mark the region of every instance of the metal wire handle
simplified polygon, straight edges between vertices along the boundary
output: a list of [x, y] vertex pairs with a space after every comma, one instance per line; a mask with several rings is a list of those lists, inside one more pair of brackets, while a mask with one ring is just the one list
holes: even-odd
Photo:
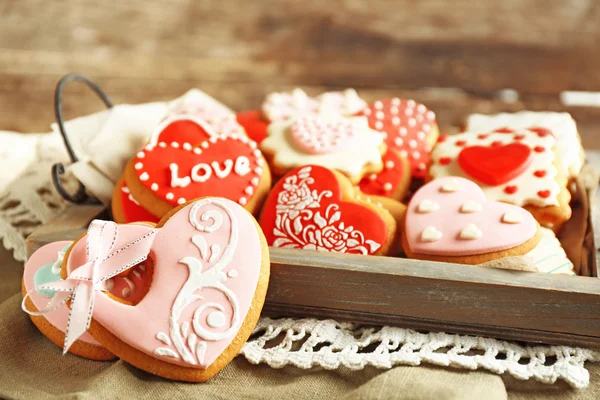
[[[56, 121], [65, 146], [72, 163], [76, 163], [78, 159], [74, 152], [65, 130], [64, 121], [62, 111], [62, 98], [64, 87], [70, 82], [75, 81], [79, 81], [84, 83], [97, 94], [108, 108], [112, 108], [113, 105], [108, 96], [102, 91], [98, 85], [85, 76], [75, 73], [71, 73], [61, 78], [57, 84], [55, 91], [54, 102], [54, 108]], [[66, 200], [75, 204], [100, 204], [99, 200], [89, 196], [86, 192], [85, 187], [80, 181], [78, 190], [74, 195], [67, 192], [60, 181], [60, 176], [65, 173], [65, 166], [61, 163], [57, 163], [52, 166], [51, 173], [53, 183], [58, 193]]]

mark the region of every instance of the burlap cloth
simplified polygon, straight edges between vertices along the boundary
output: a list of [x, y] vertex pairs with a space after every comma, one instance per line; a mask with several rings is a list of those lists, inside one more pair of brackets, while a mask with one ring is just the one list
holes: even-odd
[[266, 399], [323, 399], [328, 398], [351, 399], [481, 399], [485, 400], [520, 399], [600, 399], [600, 363], [588, 363], [591, 385], [583, 390], [573, 389], [562, 381], [550, 385], [529, 381], [519, 381], [506, 375], [501, 377], [491, 373], [424, 366], [399, 366], [389, 370], [370, 368], [355, 372], [344, 368], [332, 371], [320, 369], [302, 370], [292, 367], [273, 369], [265, 365], [252, 365], [240, 356], [205, 385], [174, 382], [155, 377], [121, 362], [98, 362], [86, 360], [69, 354], [62, 357], [61, 350], [39, 333], [26, 314], [20, 310], [20, 284], [23, 268], [22, 264], [14, 260], [9, 252], [0, 247], [1, 280], [0, 288], [0, 397], [11, 399], [81, 398], [100, 399], [138, 399], [147, 398], [192, 399], [226, 399], [243, 398]]

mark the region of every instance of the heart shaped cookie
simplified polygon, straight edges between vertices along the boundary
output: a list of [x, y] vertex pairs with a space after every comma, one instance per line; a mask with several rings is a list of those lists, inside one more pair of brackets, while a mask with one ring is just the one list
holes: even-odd
[[533, 160], [532, 151], [529, 147], [521, 143], [511, 143], [506, 145], [500, 144], [488, 147], [480, 146], [475, 146], [465, 147], [460, 153], [458, 157], [458, 163], [462, 169], [466, 173], [471, 177], [486, 184], [495, 186], [506, 183], [522, 174], [529, 166]]
[[397, 151], [410, 160], [412, 176], [416, 178], [423, 178], [427, 171], [431, 151], [439, 135], [439, 131], [436, 123], [435, 114], [424, 105], [411, 100], [395, 98], [376, 101], [355, 115], [366, 116], [369, 121], [369, 126], [382, 134], [388, 147]]
[[356, 199], [352, 185], [343, 175], [320, 166], [311, 165], [298, 168], [285, 175], [273, 188], [264, 205], [260, 220], [260, 224], [270, 246], [368, 255], [379, 254], [387, 254], [396, 230], [395, 220], [386, 210], [371, 203]]
[[[203, 198], [178, 207], [162, 219], [151, 242], [149, 255], [154, 266], [151, 284], [147, 294], [135, 306], [128, 305], [104, 292], [96, 292], [89, 331], [96, 339], [120, 358], [144, 370], [166, 378], [188, 381], [205, 381], [219, 371], [237, 354], [258, 320], [268, 285], [269, 261], [267, 245], [259, 226], [249, 213], [232, 201], [220, 198]], [[66, 278], [74, 276], [87, 265], [86, 238], [74, 244], [63, 265], [62, 276]], [[140, 228], [132, 225], [121, 225], [115, 233], [112, 250], [115, 254], [132, 247], [142, 239]], [[101, 263], [94, 275], [101, 277], [110, 273], [110, 266]]]
[[359, 184], [359, 190], [365, 194], [392, 198], [398, 200], [402, 200], [406, 193], [410, 185], [411, 179], [411, 169], [410, 164], [407, 158], [400, 155], [396, 150], [388, 149], [383, 158], [384, 169], [380, 172], [371, 174], [362, 179]]
[[488, 201], [478, 185], [466, 179], [458, 177], [446, 177], [434, 180], [422, 187], [415, 193], [407, 207], [403, 240], [403, 246], [406, 253], [410, 258], [415, 258], [471, 264], [476, 264], [511, 255], [522, 255], [533, 249], [540, 239], [539, 226], [531, 214], [523, 208], [504, 203]]
[[127, 165], [124, 176], [126, 183], [134, 198], [153, 215], [163, 216], [173, 208], [189, 200], [206, 196], [218, 196], [233, 200], [252, 212], [260, 205], [270, 185], [270, 172], [255, 142], [245, 136], [225, 135], [217, 135], [205, 124], [201, 121], [185, 118], [167, 122], [159, 128], [148, 145], [135, 156]]
[[142, 207], [138, 201], [133, 197], [123, 178], [122, 178], [117, 181], [114, 189], [111, 206], [112, 215], [115, 222], [124, 224], [134, 222], [143, 221], [155, 223], [159, 221], [159, 219]]

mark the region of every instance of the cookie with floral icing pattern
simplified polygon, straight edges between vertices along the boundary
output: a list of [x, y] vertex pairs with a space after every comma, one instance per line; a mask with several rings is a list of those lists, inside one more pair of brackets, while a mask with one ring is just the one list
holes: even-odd
[[438, 138], [439, 132], [434, 112], [430, 110], [424, 105], [411, 100], [395, 98], [376, 101], [355, 115], [367, 116], [371, 128], [377, 130], [383, 136], [388, 147], [397, 151], [410, 160], [412, 176], [416, 178], [423, 178], [426, 174], [431, 152]]
[[[92, 315], [88, 330], [100, 343], [123, 360], [147, 372], [170, 379], [194, 382], [206, 381], [233, 359], [249, 336], [258, 320], [267, 290], [270, 264], [267, 244], [259, 226], [252, 216], [237, 203], [223, 198], [203, 198], [181, 205], [165, 216], [153, 231], [147, 232], [137, 225], [118, 225], [103, 221], [93, 221], [86, 235], [73, 245], [63, 264], [61, 274], [65, 286], [72, 288], [71, 311], [71, 324], [82, 323], [87, 315]], [[102, 290], [108, 278], [128, 269], [132, 263], [144, 257], [152, 260], [153, 268], [150, 287], [144, 297], [135, 305], [130, 305]], [[96, 277], [93, 284], [86, 279], [91, 276]]]
[[429, 176], [433, 179], [446, 176], [459, 176], [470, 179], [479, 184], [488, 199], [494, 201], [502, 201], [526, 208], [543, 225], [558, 231], [564, 222], [570, 218], [571, 210], [569, 206], [570, 194], [567, 188], [567, 180], [558, 166], [559, 160], [556, 154], [556, 140], [550, 132], [533, 129], [514, 131], [510, 129], [500, 128], [494, 131], [483, 133], [467, 132], [455, 135], [441, 137], [432, 154], [432, 160], [429, 170]]
[[369, 255], [380, 255], [389, 254], [396, 231], [396, 222], [390, 213], [373, 202], [358, 198], [351, 183], [342, 174], [317, 165], [310, 165], [300, 167], [289, 172], [272, 189], [261, 213], [260, 223], [269, 245], [275, 247], [313, 250], [342, 253]]
[[358, 184], [364, 175], [381, 172], [383, 168], [382, 155], [387, 151], [381, 135], [369, 128], [366, 117], [350, 117], [303, 116], [275, 122], [269, 125], [267, 138], [263, 140], [260, 147], [269, 161], [274, 175], [282, 175], [297, 167], [311, 164], [337, 170], [347, 176], [354, 184]]
[[142, 207], [157, 217], [162, 217], [172, 209], [192, 199], [207, 196], [217, 196], [227, 198], [240, 204], [251, 212], [258, 210], [271, 184], [271, 180], [269, 168], [255, 142], [245, 136], [238, 136], [233, 134], [223, 135], [215, 133], [205, 122], [188, 117], [167, 121], [157, 128], [148, 145], [134, 156], [127, 165], [124, 174], [126, 184], [132, 195]]
[[472, 181], [459, 177], [444, 177], [432, 181], [422, 187], [415, 193], [407, 207], [402, 243], [405, 252], [409, 258], [451, 262], [466, 264], [478, 264], [509, 256], [524, 255], [536, 247], [541, 237], [540, 227], [531, 214], [523, 208], [501, 202], [489, 201], [480, 187]]

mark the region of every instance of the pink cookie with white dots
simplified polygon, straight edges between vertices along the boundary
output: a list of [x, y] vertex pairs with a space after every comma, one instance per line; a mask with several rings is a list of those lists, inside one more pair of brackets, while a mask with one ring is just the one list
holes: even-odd
[[270, 171], [256, 143], [247, 137], [233, 134], [217, 134], [204, 121], [191, 118], [182, 118], [167, 121], [157, 128], [148, 145], [134, 156], [126, 167], [124, 174], [125, 181], [131, 194], [145, 210], [160, 218], [174, 208], [190, 200], [206, 196], [223, 197], [238, 203], [252, 213], [258, 210], [271, 185]]
[[438, 138], [439, 130], [436, 121], [435, 114], [424, 105], [411, 100], [395, 98], [376, 101], [356, 114], [368, 117], [370, 127], [380, 132], [389, 148], [396, 150], [403, 156], [410, 160], [412, 177], [423, 178], [426, 174], [431, 152]]
[[492, 201], [500, 201], [523, 207], [530, 211], [541, 224], [557, 231], [564, 222], [570, 218], [571, 210], [569, 206], [570, 196], [567, 186], [567, 178], [562, 173], [556, 151], [556, 138], [548, 131], [535, 128], [518, 130], [500, 128], [492, 132], [467, 132], [455, 135], [441, 137], [432, 154], [432, 159], [429, 171], [429, 178], [433, 179], [449, 176], [458, 176], [473, 180], [479, 185], [487, 198]]
[[467, 264], [478, 264], [509, 256], [525, 255], [539, 243], [541, 236], [540, 227], [531, 214], [523, 208], [501, 202], [489, 201], [480, 187], [475, 183], [465, 178], [449, 176], [432, 181], [419, 189], [412, 198], [406, 210], [405, 225], [402, 240], [402, 245], [408, 257], [436, 261], [443, 261]]

